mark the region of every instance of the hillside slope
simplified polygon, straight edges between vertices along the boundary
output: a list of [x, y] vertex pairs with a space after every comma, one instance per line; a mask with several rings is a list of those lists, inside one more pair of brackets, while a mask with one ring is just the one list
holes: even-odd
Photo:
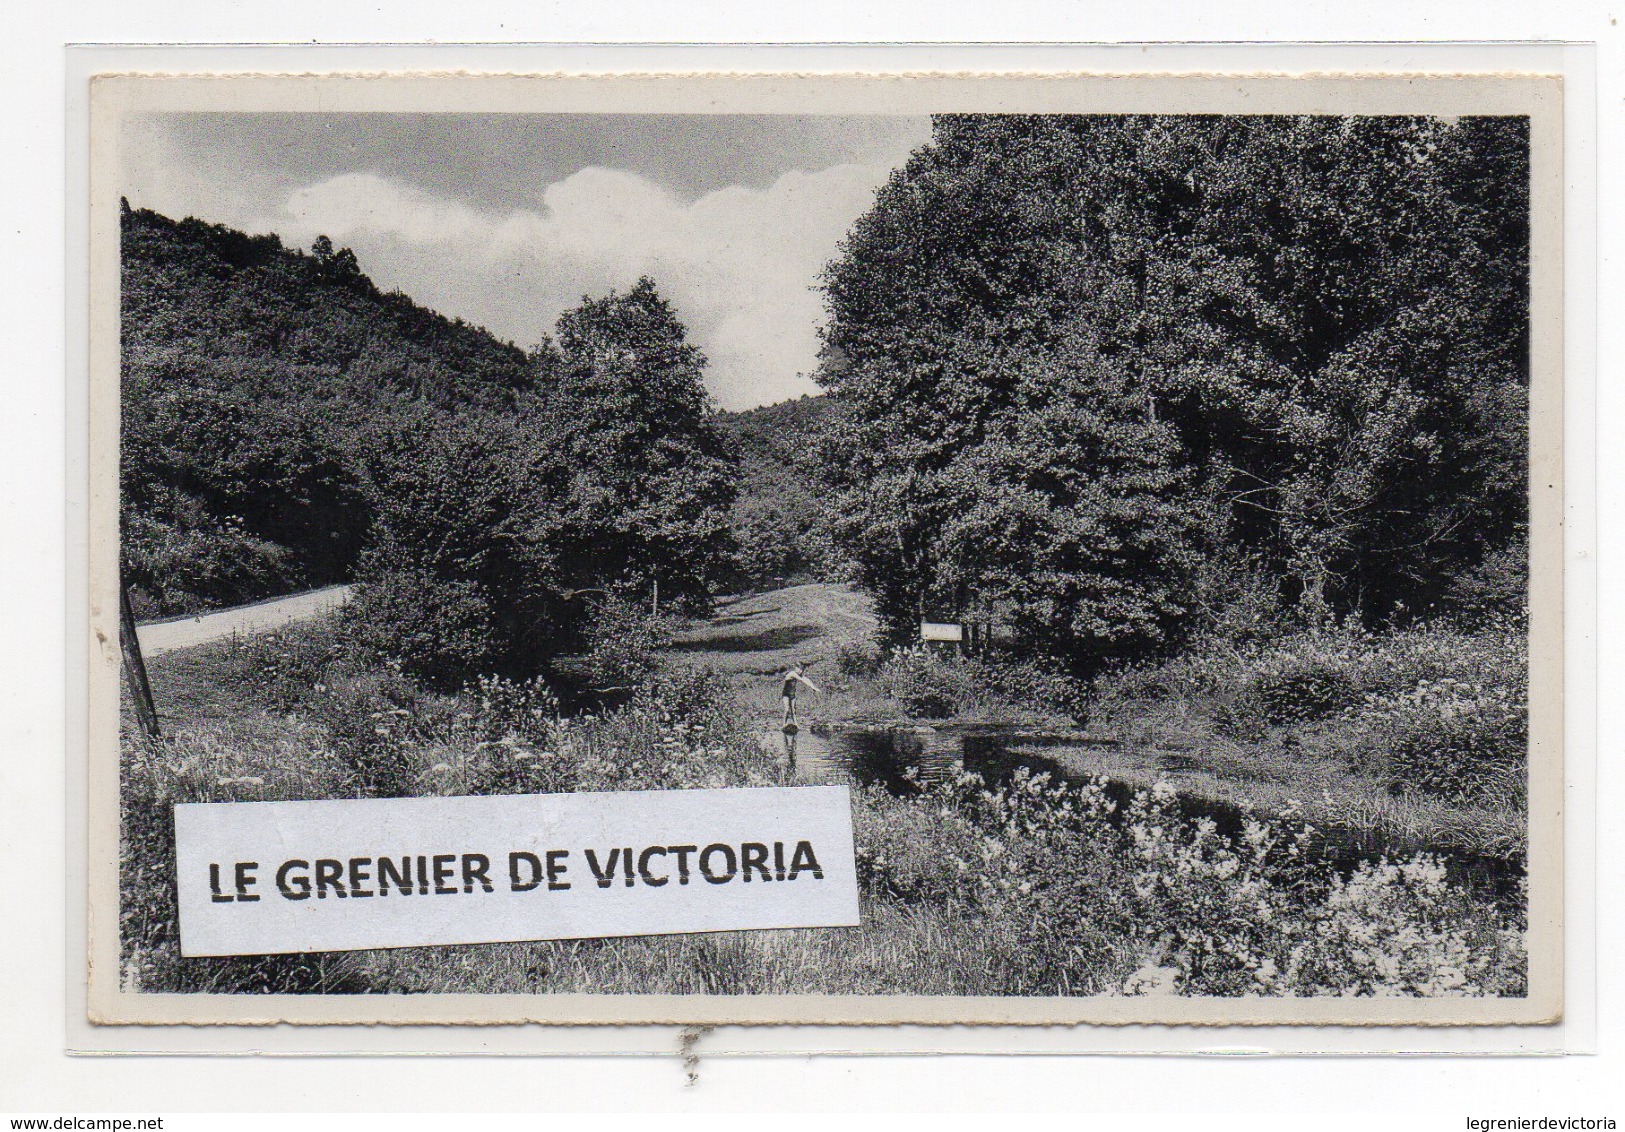
[[395, 414], [438, 417], [473, 411], [504, 411], [530, 383], [532, 368], [523, 350], [463, 321], [444, 318], [398, 293], [383, 293], [362, 273], [353, 253], [320, 239], [310, 254], [286, 248], [276, 235], [251, 236], [227, 227], [125, 208], [122, 217], [121, 307], [122, 385], [121, 512], [125, 566], [140, 614], [171, 614], [251, 600], [348, 578], [367, 532], [351, 457], [363, 427]]
[[715, 423], [730, 440], [739, 459], [740, 488], [731, 517], [738, 558], [738, 586], [755, 589], [812, 581], [834, 582], [845, 579], [845, 571], [828, 533], [829, 505], [820, 473], [822, 437], [843, 409], [828, 396], [810, 396], [741, 412], [719, 414]]
[[121, 326], [125, 365], [139, 367], [173, 362], [179, 355], [297, 370], [304, 387], [341, 384], [351, 393], [373, 390], [403, 395], [440, 404], [502, 404], [529, 381], [526, 353], [478, 327], [426, 310], [401, 293], [383, 293], [362, 273], [353, 253], [320, 240], [311, 254], [284, 247], [276, 235], [255, 236], [195, 219], [174, 221], [147, 209], [123, 213]]

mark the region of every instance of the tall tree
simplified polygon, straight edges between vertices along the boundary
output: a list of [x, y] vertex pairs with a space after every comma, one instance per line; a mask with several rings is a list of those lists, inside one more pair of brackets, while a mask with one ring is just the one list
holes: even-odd
[[[951, 116], [878, 194], [829, 269], [824, 383], [852, 406], [829, 470], [845, 494], [846, 529], [864, 576], [896, 623], [930, 606], [957, 612], [990, 589], [988, 557], [952, 543], [965, 515], [1009, 512], [1013, 490], [1088, 480], [1099, 493], [1051, 492], [1051, 510], [1100, 546], [1099, 563], [1055, 559], [1059, 535], [1034, 533], [1004, 573], [1045, 579], [1014, 599], [1017, 624], [1073, 625], [1075, 662], [1164, 641], [1185, 619], [1184, 584], [1203, 556], [1230, 546], [1259, 556], [1282, 577], [1280, 597], [1311, 622], [1351, 611], [1373, 619], [1436, 602], [1452, 578], [1516, 539], [1522, 518], [1527, 142], [1521, 119]], [[1123, 501], [1142, 515], [1116, 537], [1103, 533], [1098, 516]], [[1074, 436], [1116, 440], [1071, 445], [1042, 421], [1072, 411]], [[1104, 616], [1084, 577], [1121, 600]], [[986, 523], [978, 545], [999, 545]]]
[[569, 547], [568, 557], [553, 556], [548, 566], [567, 588], [601, 587], [648, 597], [658, 584], [661, 601], [682, 609], [701, 610], [729, 559], [729, 510], [735, 494], [734, 470], [723, 441], [710, 422], [711, 407], [703, 382], [705, 358], [687, 339], [686, 330], [646, 276], [626, 292], [588, 300], [559, 318], [555, 340], [532, 354], [539, 390], [529, 413], [569, 468], [559, 530], [535, 544]]

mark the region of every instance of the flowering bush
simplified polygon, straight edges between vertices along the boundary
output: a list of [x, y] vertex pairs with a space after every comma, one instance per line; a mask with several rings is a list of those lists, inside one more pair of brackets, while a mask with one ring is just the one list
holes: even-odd
[[780, 783], [781, 770], [733, 716], [728, 685], [713, 672], [683, 670], [656, 674], [624, 707], [600, 716], [560, 717], [558, 700], [543, 681], [482, 677], [452, 696], [426, 691], [394, 665], [366, 669], [321, 626], [307, 626], [231, 642], [224, 670], [279, 714], [244, 716], [274, 738], [213, 723], [200, 728], [178, 728], [151, 745], [126, 735], [122, 753], [123, 842], [121, 852], [123, 978], [131, 988], [171, 992], [358, 993], [393, 989], [395, 975], [358, 977], [354, 956], [335, 955], [181, 959], [174, 896], [174, 802], [536, 793], [588, 790], [758, 786]]
[[1407, 995], [1429, 997], [1520, 996], [1526, 993], [1526, 956], [1520, 926], [1498, 924], [1477, 913], [1463, 893], [1449, 884], [1444, 867], [1437, 859], [1423, 855], [1402, 863], [1363, 861], [1349, 878], [1336, 877], [1311, 922], [1314, 930], [1296, 941], [1286, 956], [1286, 968], [1272, 975], [1301, 994]]
[[968, 908], [1004, 927], [1020, 946], [1029, 993], [1140, 993], [1157, 986], [1176, 993], [1208, 996], [1366, 994], [1523, 994], [1525, 961], [1520, 926], [1451, 885], [1443, 866], [1432, 857], [1362, 863], [1346, 877], [1316, 853], [1314, 828], [1293, 821], [1248, 820], [1235, 838], [1219, 833], [1213, 820], [1184, 817], [1167, 782], [1117, 803], [1104, 779], [1071, 786], [1019, 771], [1008, 785], [993, 790], [971, 775], [926, 787], [907, 799], [870, 798], [877, 820], [858, 823], [860, 882], [872, 896]]
[[1134, 964], [1137, 943], [1126, 905], [1114, 893], [1110, 818], [1116, 807], [1098, 782], [1078, 787], [1051, 784], [1047, 777], [1021, 774], [1005, 787], [989, 790], [977, 775], [965, 775], [922, 786], [920, 792], [902, 800], [872, 788], [855, 809], [858, 874], [863, 891], [877, 898], [933, 905], [984, 926], [984, 940], [999, 949], [985, 961], [996, 964], [1009, 994], [1115, 994]]
[[882, 687], [912, 715], [927, 718], [942, 718], [952, 715], [970, 695], [970, 687], [956, 664], [921, 647], [896, 649], [879, 670]]
[[[455, 698], [417, 701], [414, 708], [386, 708], [365, 713], [362, 731], [372, 759], [406, 775], [403, 792], [415, 794], [494, 794], [613, 790], [673, 789], [769, 784], [777, 777], [759, 745], [734, 725], [714, 697], [725, 686], [714, 674], [661, 676], [623, 707], [600, 716], [559, 717], [557, 700], [541, 681], [517, 682], [487, 676]], [[336, 730], [339, 750], [350, 733]], [[332, 730], [336, 721], [327, 715], [322, 722]]]

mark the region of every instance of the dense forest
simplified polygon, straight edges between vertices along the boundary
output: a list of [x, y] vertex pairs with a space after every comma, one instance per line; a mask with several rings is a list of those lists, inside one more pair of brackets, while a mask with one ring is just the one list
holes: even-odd
[[223, 227], [125, 209], [123, 218], [121, 519], [125, 577], [142, 614], [179, 613], [338, 580], [361, 581], [356, 622], [375, 629], [376, 644], [430, 681], [456, 682], [480, 671], [524, 669], [577, 636], [594, 600], [639, 600], [657, 586], [670, 607], [697, 610], [732, 562], [727, 520], [733, 497], [732, 460], [712, 423], [702, 379], [704, 360], [650, 280], [583, 304], [559, 319], [557, 336], [527, 351], [375, 288], [350, 252], [320, 238], [309, 254]]
[[668, 609], [699, 613], [717, 590], [852, 579], [872, 594], [893, 638], [906, 639], [919, 618], [997, 623], [1027, 654], [1076, 673], [1172, 653], [1200, 632], [1254, 636], [1350, 621], [1372, 628], [1517, 609], [1524, 586], [1527, 379], [1527, 137], [1523, 119], [939, 116], [933, 137], [879, 191], [824, 275], [829, 317], [819, 378], [830, 394], [737, 414], [715, 414], [703, 389], [704, 360], [650, 279], [565, 313], [551, 338], [527, 351], [373, 286], [350, 251], [321, 238], [308, 253], [215, 225], [124, 211], [124, 565], [143, 613], [172, 613], [353, 577], [444, 678], [535, 655], [538, 639], [569, 643], [584, 617], [583, 593], [642, 599], [658, 588]]
[[740, 588], [757, 589], [798, 582], [844, 580], [851, 569], [833, 540], [828, 500], [821, 463], [824, 442], [840, 413], [840, 403], [827, 396], [808, 396], [741, 412], [720, 414], [716, 423], [732, 443], [739, 460], [739, 492], [733, 507], [732, 524], [736, 550], [735, 585]]
[[1350, 618], [1372, 627], [1520, 603], [1524, 582], [1527, 350], [1527, 122], [1518, 118], [945, 116], [854, 227], [826, 278], [829, 311], [822, 382], [847, 406], [825, 467], [837, 491], [838, 538], [899, 635], [916, 618], [1003, 620], [1031, 647], [1076, 670], [1168, 651], [1192, 631], [1279, 622], [1314, 626]]

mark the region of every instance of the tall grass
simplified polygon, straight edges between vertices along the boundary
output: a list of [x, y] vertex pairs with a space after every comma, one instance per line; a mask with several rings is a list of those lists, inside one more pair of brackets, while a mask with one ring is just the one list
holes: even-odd
[[120, 855], [121, 977], [127, 989], [232, 993], [334, 993], [366, 989], [354, 978], [352, 958], [342, 955], [181, 958], [176, 897], [173, 806], [180, 803], [296, 800], [365, 796], [362, 784], [335, 754], [328, 733], [308, 720], [246, 713], [239, 720], [215, 720], [171, 729], [159, 742], [149, 742], [126, 734], [121, 747], [121, 832]]
[[1521, 908], [1496, 906], [1453, 886], [1440, 863], [1424, 855], [1338, 867], [1316, 855], [1314, 833], [1299, 821], [1253, 818], [1233, 837], [1184, 816], [1166, 783], [1115, 803], [1103, 782], [1061, 784], [1021, 772], [998, 788], [969, 775], [893, 795], [876, 788], [855, 789], [853, 813], [862, 902], [861, 927], [405, 949], [332, 955], [179, 959], [174, 919], [171, 807], [175, 802], [769, 785], [784, 781], [785, 769], [755, 740], [722, 679], [702, 671], [657, 672], [623, 707], [596, 717], [566, 717], [545, 685], [487, 678], [452, 696], [428, 694], [390, 669], [359, 668], [311, 632], [297, 631], [238, 643], [235, 669], [246, 703], [235, 718], [180, 727], [157, 746], [125, 746], [124, 955], [127, 985], [144, 990], [190, 992], [817, 993], [1027, 995], [1135, 994], [1153, 990], [1196, 995], [1518, 995], [1525, 992]]
[[1234, 763], [1265, 802], [1273, 795], [1292, 795], [1321, 819], [1402, 842], [1413, 841], [1509, 859], [1521, 858], [1526, 848], [1527, 721], [1527, 636], [1521, 620], [1504, 619], [1467, 631], [1443, 623], [1379, 634], [1350, 629], [1299, 633], [1236, 645], [1212, 640], [1170, 661], [1117, 673], [1096, 682], [1090, 718], [1136, 746], [1151, 747], [1173, 737], [1215, 759]]

